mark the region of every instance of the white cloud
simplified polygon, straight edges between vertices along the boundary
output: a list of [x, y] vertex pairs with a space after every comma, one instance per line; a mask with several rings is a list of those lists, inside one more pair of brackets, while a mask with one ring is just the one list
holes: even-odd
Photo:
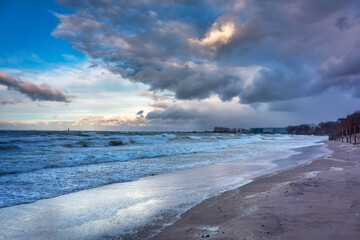
[[67, 89], [68, 92], [76, 96], [71, 103], [66, 105], [57, 103], [49, 102], [45, 103], [48, 108], [43, 108], [43, 105], [39, 105], [26, 100], [21, 95], [16, 92], [10, 94], [5, 88], [0, 85], [0, 91], [6, 93], [3, 97], [7, 99], [12, 99], [16, 98], [24, 101], [14, 105], [2, 105], [2, 114], [1, 119], [22, 120], [27, 119], [33, 121], [50, 119], [54, 115], [58, 115], [58, 120], [74, 120], [79, 118], [84, 115], [104, 116], [115, 115], [120, 115], [124, 117], [134, 117], [138, 111], [142, 109], [146, 112], [151, 111], [152, 107], [148, 105], [149, 99], [137, 95], [140, 91], [145, 91], [149, 88], [142, 84], [136, 84], [124, 79], [120, 76], [111, 72], [100, 65], [93, 66], [91, 62], [85, 61], [83, 63], [71, 66], [60, 66], [51, 70], [41, 71], [37, 74], [15, 69], [0, 69], [3, 71], [23, 78], [35, 83], [51, 83], [51, 85], [61, 89]]
[[211, 29], [207, 32], [205, 37], [199, 40], [197, 39], [189, 39], [190, 44], [203, 46], [207, 48], [212, 51], [216, 51], [220, 46], [228, 44], [234, 36], [236, 32], [236, 27], [235, 23], [231, 21], [228, 21], [224, 23], [215, 22], [212, 26]]

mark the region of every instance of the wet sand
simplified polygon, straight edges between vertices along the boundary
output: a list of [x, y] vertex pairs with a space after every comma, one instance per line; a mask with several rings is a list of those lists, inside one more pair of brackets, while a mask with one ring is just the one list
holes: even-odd
[[326, 143], [328, 148], [334, 152], [329, 155], [315, 160], [310, 164], [301, 166], [274, 174], [259, 177], [252, 182], [237, 189], [229, 191], [201, 203], [181, 215], [181, 219], [163, 230], [152, 239], [299, 239], [360, 239], [360, 146], [331, 141]]

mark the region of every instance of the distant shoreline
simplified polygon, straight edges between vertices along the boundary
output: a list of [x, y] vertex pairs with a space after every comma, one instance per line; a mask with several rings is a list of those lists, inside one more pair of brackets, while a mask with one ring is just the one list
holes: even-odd
[[230, 134], [242, 134], [251, 135], [258, 134], [271, 135], [275, 134], [288, 135], [298, 135], [307, 136], [311, 135], [318, 136], [329, 136], [325, 134], [301, 134], [281, 133], [254, 133], [248, 132], [250, 133], [232, 132], [216, 132], [211, 130], [207, 131], [149, 131], [145, 130], [141, 131], [132, 131], [134, 130], [129, 131], [119, 130], [120, 131], [114, 130], [72, 130], [68, 131], [67, 129], [61, 130], [12, 130], [0, 129], [0, 133], [3, 132], [102, 132], [133, 133], [195, 133], [209, 133]]

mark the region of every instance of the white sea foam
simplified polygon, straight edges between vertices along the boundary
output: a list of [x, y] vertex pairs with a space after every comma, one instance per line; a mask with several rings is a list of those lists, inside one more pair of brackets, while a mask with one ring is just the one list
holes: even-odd
[[202, 139], [202, 137], [196, 136], [188, 136], [188, 138], [194, 140], [198, 140]]
[[[48, 169], [42, 169], [44, 174], [25, 177], [25, 173], [21, 175], [24, 184], [32, 179], [39, 183], [46, 182], [50, 191], [56, 189], [56, 184], [64, 183], [63, 187], [74, 185], [82, 186], [83, 182], [89, 181], [91, 186], [102, 176], [116, 177], [123, 174], [129, 178], [129, 182], [118, 183], [60, 196], [55, 198], [41, 200], [33, 203], [9, 207], [0, 209], [0, 239], [83, 239], [120, 238], [126, 234], [133, 234], [144, 227], [157, 223], [158, 219], [163, 220], [174, 221], [177, 215], [205, 199], [225, 191], [247, 183], [257, 176], [274, 171], [279, 165], [272, 160], [290, 156], [295, 153], [291, 148], [298, 147], [310, 146], [322, 138], [292, 137], [291, 141], [287, 140], [258, 141], [210, 151], [181, 155], [173, 155], [165, 157], [137, 159], [121, 163], [98, 164], [65, 168], [56, 168], [51, 170], [61, 172], [52, 172]], [[64, 182], [50, 178], [44, 179], [40, 177], [51, 176], [59, 177], [63, 174], [71, 176], [76, 175], [78, 180], [69, 178]], [[289, 159], [283, 167], [290, 167], [296, 165], [296, 161]], [[143, 177], [143, 173], [154, 173], [159, 175], [148, 177]], [[115, 172], [123, 166], [123, 172]], [[16, 177], [8, 182], [16, 181]], [[115, 171], [112, 176], [111, 171]], [[172, 172], [165, 174], [159, 173]]]
[[[149, 175], [166, 173], [185, 169], [194, 168], [230, 161], [241, 160], [264, 152], [280, 150], [311, 145], [323, 138], [300, 136], [274, 135], [257, 135], [206, 133], [151, 133], [89, 132], [0, 132], [0, 152], [0, 207], [31, 202], [41, 199], [54, 197], [68, 193], [97, 187], [112, 183], [133, 181]], [[232, 157], [219, 156], [208, 153], [232, 146], [242, 146], [242, 150]], [[193, 153], [204, 153], [206, 154], [194, 157]]]

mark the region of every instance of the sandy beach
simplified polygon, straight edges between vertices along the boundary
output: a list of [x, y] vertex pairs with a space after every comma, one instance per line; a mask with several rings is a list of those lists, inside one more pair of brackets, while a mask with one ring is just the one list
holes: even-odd
[[239, 188], [224, 193], [201, 203], [181, 215], [181, 219], [163, 230], [152, 239], [285, 239], [360, 239], [360, 149], [359, 145], [353, 145], [332, 141], [326, 143], [328, 148], [333, 151], [330, 155], [316, 159], [311, 164], [302, 166], [257, 178], [252, 182]]

